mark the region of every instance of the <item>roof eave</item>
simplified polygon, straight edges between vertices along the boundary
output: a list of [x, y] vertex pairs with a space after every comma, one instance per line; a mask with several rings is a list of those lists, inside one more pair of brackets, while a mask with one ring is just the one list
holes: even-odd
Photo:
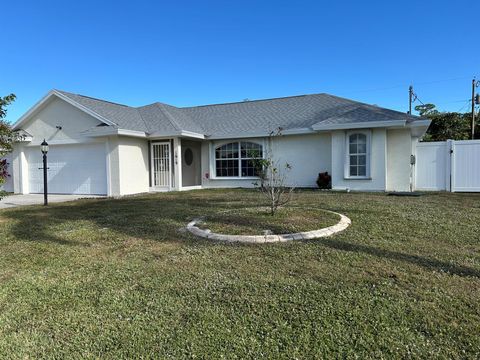
[[133, 137], [142, 138], [146, 138], [147, 136], [146, 132], [118, 128], [114, 127], [101, 127], [99, 128], [90, 129], [82, 133], [84, 135], [90, 137], [97, 137], [112, 136], [116, 135]]
[[317, 131], [341, 130], [352, 129], [368, 128], [399, 127], [403, 127], [407, 124], [407, 120], [390, 120], [386, 121], [371, 121], [351, 123], [335, 124], [325, 124], [319, 123], [312, 126], [313, 129]]
[[411, 130], [411, 132], [412, 136], [416, 137], [420, 137], [424, 136], [428, 129], [431, 123], [431, 120], [426, 119], [422, 119], [422, 120], [413, 121], [413, 122], [407, 124], [407, 125]]
[[149, 138], [158, 138], [177, 137], [183, 137], [201, 139], [205, 139], [206, 137], [205, 135], [200, 133], [184, 130], [178, 130], [180, 131], [160, 132], [156, 132], [149, 134], [148, 135]]
[[84, 106], [78, 103], [66, 96], [55, 90], [51, 90], [43, 97], [23, 115], [13, 124], [12, 129], [16, 130], [20, 129], [21, 124], [22, 125], [37, 111], [53, 96], [55, 96], [63, 100], [82, 111], [90, 115], [98, 120], [104, 124], [112, 126], [116, 125], [115, 123], [105, 118]]

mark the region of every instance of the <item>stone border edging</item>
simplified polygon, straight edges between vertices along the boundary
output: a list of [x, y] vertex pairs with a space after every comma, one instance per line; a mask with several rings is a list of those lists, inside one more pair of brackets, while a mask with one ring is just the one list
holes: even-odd
[[230, 242], [255, 243], [264, 243], [283, 242], [295, 240], [307, 240], [330, 236], [346, 229], [351, 224], [351, 220], [346, 216], [342, 214], [327, 210], [323, 210], [340, 216], [340, 221], [335, 225], [317, 230], [287, 234], [273, 235], [230, 235], [215, 233], [208, 229], [204, 230], [200, 229], [195, 225], [202, 220], [200, 219], [195, 219], [187, 224], [187, 230], [191, 233], [197, 236], [214, 240]]

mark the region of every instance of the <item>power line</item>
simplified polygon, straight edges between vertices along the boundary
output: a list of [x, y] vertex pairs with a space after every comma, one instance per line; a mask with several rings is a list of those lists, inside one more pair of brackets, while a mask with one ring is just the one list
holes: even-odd
[[470, 104], [471, 100], [469, 99], [467, 100], [466, 100], [464, 105], [456, 112], [459, 113], [464, 109], [464, 108]]
[[453, 81], [460, 80], [469, 79], [472, 77], [468, 76], [462, 76], [464, 77], [460, 77], [445, 79], [437, 80], [425, 82], [417, 83], [414, 85], [426, 85], [438, 83], [443, 82]]
[[463, 99], [461, 100], [457, 100], [445, 102], [436, 103], [436, 105], [452, 104], [453, 103], [462, 103], [466, 101], [470, 102], [470, 99]]
[[[458, 77], [445, 79], [441, 79], [432, 81], [423, 82], [415, 83], [415, 85], [427, 85], [445, 82], [460, 80], [470, 79], [472, 77], [468, 76], [461, 76], [463, 77]], [[350, 92], [353, 93], [359, 93], [372, 92], [390, 90], [394, 89], [403, 88], [407, 85], [403, 84], [401, 85], [396, 85], [388, 87], [377, 88], [361, 90]]]

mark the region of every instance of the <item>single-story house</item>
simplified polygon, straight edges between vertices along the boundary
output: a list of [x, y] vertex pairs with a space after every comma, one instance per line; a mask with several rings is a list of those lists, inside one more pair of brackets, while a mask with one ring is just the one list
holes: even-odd
[[[182, 190], [204, 188], [251, 187], [256, 178], [251, 156], [264, 156], [268, 152], [281, 162], [287, 162], [293, 167], [288, 175], [288, 185], [299, 187], [315, 187], [318, 173], [328, 171], [332, 177], [332, 188], [368, 191], [412, 191], [415, 144], [428, 128], [430, 121], [411, 115], [323, 93], [270, 99], [189, 107], [177, 107], [158, 102], [138, 108], [53, 89], [14, 124], [14, 129], [23, 135], [22, 141], [16, 144], [11, 155], [12, 191], [23, 194], [43, 192], [42, 157], [40, 145], [44, 139], [49, 143], [48, 164], [48, 184], [50, 193], [69, 194], [95, 194], [117, 196], [154, 191]], [[278, 132], [282, 135], [270, 136]]]

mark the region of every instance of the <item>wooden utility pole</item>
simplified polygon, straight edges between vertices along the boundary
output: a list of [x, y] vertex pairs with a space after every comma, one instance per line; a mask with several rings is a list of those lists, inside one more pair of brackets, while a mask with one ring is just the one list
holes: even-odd
[[471, 127], [471, 139], [474, 140], [475, 138], [475, 94], [476, 82], [475, 77], [472, 81], [472, 88], [471, 107], [472, 114]]
[[413, 87], [411, 84], [409, 87], [409, 109], [408, 114], [412, 115], [412, 108], [413, 92]]

